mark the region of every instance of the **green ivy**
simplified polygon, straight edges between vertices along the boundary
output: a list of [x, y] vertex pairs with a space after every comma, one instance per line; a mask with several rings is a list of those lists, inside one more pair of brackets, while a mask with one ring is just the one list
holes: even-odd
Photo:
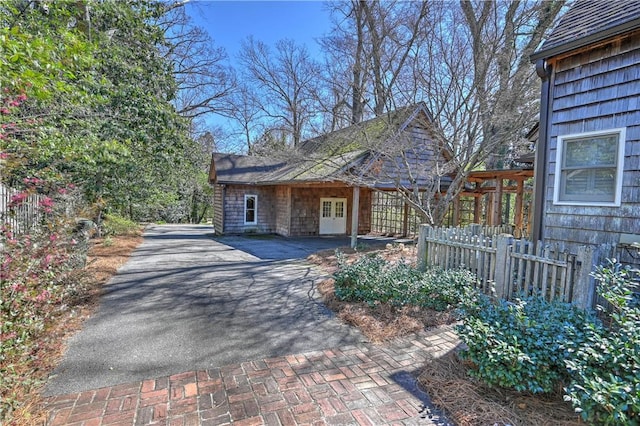
[[638, 284], [632, 279], [638, 276], [639, 271], [624, 268], [613, 260], [607, 267], [598, 267], [593, 275], [600, 283], [598, 292], [610, 305], [606, 311], [601, 307], [607, 328], [600, 323], [590, 323], [583, 336], [570, 336], [566, 346], [573, 356], [565, 362], [572, 378], [570, 385], [565, 389], [566, 393], [565, 399], [573, 404], [584, 420], [590, 423], [606, 425], [640, 425], [640, 312], [637, 295], [634, 291]]
[[584, 333], [583, 329], [587, 323], [587, 314], [568, 304], [557, 302], [548, 302], [540, 297], [529, 297], [510, 302], [502, 301], [497, 304], [491, 304], [485, 297], [476, 309], [467, 311], [462, 324], [457, 327], [457, 332], [468, 348], [461, 353], [462, 357], [473, 362], [475, 366], [469, 373], [490, 385], [535, 393], [549, 393], [561, 382], [567, 379], [567, 373], [564, 362], [569, 353], [564, 347], [569, 335], [578, 341]]
[[469, 285], [475, 278], [467, 271], [457, 270], [446, 271], [436, 268], [422, 272], [402, 261], [395, 263], [390, 263], [377, 254], [366, 255], [351, 264], [347, 263], [343, 255], [338, 253], [339, 270], [334, 274], [335, 282], [335, 294], [340, 300], [365, 302], [372, 306], [378, 303], [388, 303], [394, 306], [412, 305], [430, 308], [441, 311], [457, 307], [462, 301], [473, 297], [473, 287]]

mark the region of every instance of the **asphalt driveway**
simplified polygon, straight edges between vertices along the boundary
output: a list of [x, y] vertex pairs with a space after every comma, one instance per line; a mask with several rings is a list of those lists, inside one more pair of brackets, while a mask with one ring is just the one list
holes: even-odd
[[211, 227], [192, 225], [164, 225], [148, 227], [143, 243], [106, 286], [98, 311], [70, 341], [66, 355], [49, 380], [45, 390], [46, 395], [64, 394], [169, 375], [185, 371], [207, 369], [250, 360], [355, 344], [365, 340], [358, 331], [339, 322], [320, 301], [315, 285], [322, 277], [321, 271], [304, 261], [305, 256], [315, 251], [344, 245], [349, 241], [343, 238], [290, 239], [262, 237], [227, 237], [214, 239]]

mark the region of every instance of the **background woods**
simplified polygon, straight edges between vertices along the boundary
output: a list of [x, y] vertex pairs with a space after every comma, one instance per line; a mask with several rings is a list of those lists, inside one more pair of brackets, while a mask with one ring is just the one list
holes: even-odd
[[[428, 223], [441, 224], [449, 204], [461, 190], [469, 171], [479, 168], [506, 168], [520, 149], [537, 113], [537, 80], [527, 59], [561, 9], [565, 2], [385, 2], [351, 1], [326, 3], [332, 22], [331, 30], [318, 41], [320, 55], [312, 56], [306, 46], [284, 39], [271, 46], [251, 37], [245, 40], [236, 62], [203, 29], [194, 25], [182, 4], [148, 0], [140, 2], [84, 2], [45, 4], [26, 1], [5, 2], [0, 7], [2, 25], [2, 123], [3, 183], [13, 187], [26, 177], [55, 178], [79, 185], [95, 219], [105, 211], [137, 220], [187, 221], [206, 216], [208, 189], [204, 175], [211, 150], [275, 155], [298, 145], [302, 140], [364, 121], [422, 101], [431, 115], [427, 124], [438, 145], [452, 154], [434, 169], [434, 186], [422, 188], [396, 188]], [[452, 172], [453, 179], [443, 196], [435, 200], [431, 195], [440, 191], [439, 178]], [[228, 118], [225, 128], [211, 124], [215, 116]], [[383, 153], [396, 163], [400, 151]]]

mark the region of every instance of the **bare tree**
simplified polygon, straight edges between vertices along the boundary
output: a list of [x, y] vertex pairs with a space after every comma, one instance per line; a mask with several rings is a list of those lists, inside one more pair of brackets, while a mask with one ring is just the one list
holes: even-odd
[[346, 105], [350, 108], [352, 125], [366, 118], [364, 106], [368, 105], [372, 114], [377, 116], [398, 106], [396, 102], [396, 87], [402, 75], [407, 72], [406, 64], [413, 54], [414, 50], [422, 43], [429, 28], [426, 21], [430, 6], [429, 2], [410, 2], [394, 1], [384, 2], [361, 0], [352, 0], [348, 3], [341, 2], [331, 3], [334, 28], [331, 34], [321, 41], [332, 64], [338, 59], [343, 64], [340, 70], [334, 70], [334, 77], [331, 81], [342, 94], [335, 106]]
[[478, 107], [478, 116], [487, 168], [503, 167], [502, 161], [512, 141], [536, 120], [538, 109], [539, 84], [528, 58], [539, 44], [563, 6], [565, 2], [561, 0], [531, 3], [516, 1], [501, 1], [481, 2], [461, 1], [460, 6], [464, 16], [470, 42], [473, 61], [473, 87]]
[[250, 37], [243, 43], [240, 55], [240, 60], [244, 68], [248, 82], [253, 84], [256, 95], [262, 97], [261, 107], [267, 117], [272, 120], [273, 125], [290, 134], [293, 146], [297, 146], [302, 139], [305, 130], [316, 111], [314, 103], [316, 86], [320, 73], [319, 65], [311, 58], [305, 47], [298, 45], [292, 40], [283, 39], [277, 42], [274, 52], [265, 44]]
[[[430, 118], [423, 118], [416, 125], [428, 132], [431, 148], [418, 140], [414, 132], [399, 132], [383, 146], [370, 146], [377, 154], [378, 167], [372, 183], [383, 182], [394, 185], [399, 194], [431, 224], [442, 224], [451, 204], [463, 188], [470, 171], [485, 167], [490, 168], [504, 166], [507, 151], [519, 141], [534, 124], [538, 110], [538, 81], [528, 59], [562, 8], [564, 1], [525, 2], [508, 0], [452, 3], [430, 3], [428, 10], [419, 8], [424, 14], [420, 21], [428, 28], [422, 28], [418, 43], [411, 37], [412, 31], [408, 31], [406, 42], [396, 44], [396, 50], [385, 48], [385, 55], [377, 54], [373, 46], [386, 30], [379, 22], [401, 22], [400, 12], [407, 13], [408, 9], [397, 9], [394, 16], [382, 9], [392, 4], [362, 4], [364, 16], [372, 15], [378, 26], [374, 34], [368, 34], [374, 24], [368, 22], [365, 27], [371, 51], [369, 96], [374, 98], [374, 111], [384, 102], [383, 107], [423, 100], [431, 114]], [[418, 161], [422, 152], [431, 150], [436, 154], [433, 161]], [[389, 69], [377, 63], [376, 55], [388, 61]], [[376, 66], [384, 71], [376, 81]], [[393, 53], [399, 54], [393, 63], [389, 60]], [[388, 34], [384, 40], [398, 40]], [[375, 81], [383, 82], [377, 89]], [[404, 51], [407, 44], [413, 47]]]
[[246, 145], [246, 153], [252, 153], [254, 135], [261, 130], [263, 126], [261, 119], [264, 114], [259, 101], [247, 86], [243, 84], [238, 87], [229, 99], [229, 110], [225, 115], [239, 125], [239, 135], [243, 138]]
[[237, 85], [234, 71], [227, 63], [227, 55], [224, 48], [215, 46], [213, 41], [203, 28], [195, 26], [185, 11], [182, 3], [168, 4], [158, 22], [165, 31], [165, 55], [171, 62], [177, 86], [177, 90], [174, 101], [177, 111], [182, 115], [191, 119], [209, 114], [226, 112], [228, 107], [228, 98]]
[[444, 168], [450, 170], [451, 181], [446, 191], [430, 199], [431, 204], [424, 212], [431, 223], [440, 224], [445, 217], [449, 206], [463, 187], [469, 172], [480, 167], [493, 168], [503, 166], [506, 151], [521, 139], [534, 124], [538, 113], [538, 81], [528, 58], [544, 36], [563, 6], [564, 1], [525, 2], [507, 0], [503, 1], [461, 1], [458, 7], [440, 3], [431, 12], [431, 18], [440, 24], [433, 28], [431, 35], [412, 58], [417, 91], [423, 90], [423, 98], [434, 116], [433, 136], [453, 155]]

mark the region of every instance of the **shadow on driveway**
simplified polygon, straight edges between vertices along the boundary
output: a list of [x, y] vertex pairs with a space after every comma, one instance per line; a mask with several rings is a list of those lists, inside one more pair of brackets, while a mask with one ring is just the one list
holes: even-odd
[[[339, 236], [288, 237], [273, 235], [236, 235], [234, 236], [218, 236], [213, 238], [218, 242], [250, 254], [262, 260], [276, 260], [305, 259], [310, 255], [319, 251], [331, 249], [345, 249], [350, 247], [351, 237]], [[389, 243], [398, 243], [413, 244], [413, 239], [367, 236], [358, 236], [358, 245], [383, 247]]]
[[260, 239], [229, 237], [212, 239], [212, 227], [189, 225], [151, 226], [146, 230], [143, 243], [105, 287], [98, 311], [70, 341], [67, 353], [47, 385], [45, 395], [58, 395], [164, 376], [186, 371], [212, 368], [252, 360], [360, 343], [365, 339], [357, 330], [340, 322], [322, 303], [315, 284], [322, 278], [320, 270], [301, 259], [317, 250], [340, 246], [345, 239], [312, 239], [317, 242], [312, 246], [305, 240], [275, 238]]

